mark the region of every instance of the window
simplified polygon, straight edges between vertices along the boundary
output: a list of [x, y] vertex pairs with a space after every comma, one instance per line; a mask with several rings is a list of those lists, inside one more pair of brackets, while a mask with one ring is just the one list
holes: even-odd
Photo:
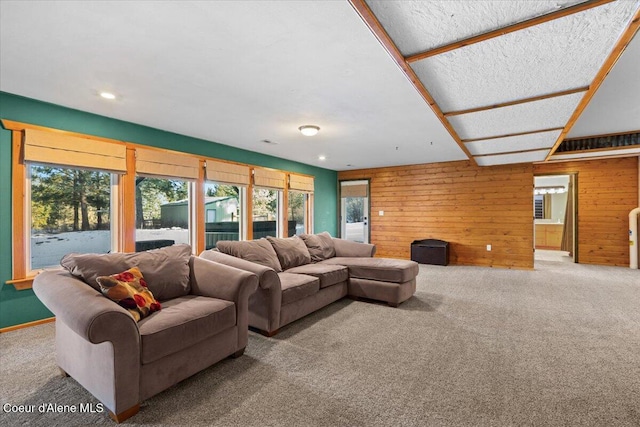
[[281, 196], [282, 192], [274, 189], [260, 188], [254, 188], [252, 200], [253, 204], [253, 239], [257, 239], [269, 236], [278, 237], [280, 234], [280, 225], [279, 216], [281, 201]]
[[205, 249], [214, 248], [219, 240], [243, 240], [247, 238], [246, 227], [247, 222], [246, 213], [247, 187], [250, 183], [250, 167], [244, 165], [207, 159], [205, 174], [207, 181], [204, 187], [204, 202], [206, 211], [215, 210], [215, 221], [210, 221], [206, 215], [205, 232]]
[[287, 214], [288, 224], [287, 237], [290, 237], [294, 235], [299, 235], [307, 232], [307, 218], [309, 195], [306, 193], [293, 191], [289, 191], [288, 196], [288, 201]]
[[29, 288], [33, 277], [39, 269], [58, 266], [61, 257], [70, 252], [107, 252], [119, 248], [119, 236], [117, 231], [118, 191], [119, 174], [126, 172], [126, 146], [122, 144], [99, 138], [92, 138], [67, 132], [53, 132], [3, 120], [4, 127], [13, 131], [12, 135], [13, 171], [13, 233], [15, 237], [13, 252], [13, 283], [17, 289]]
[[[60, 259], [69, 252], [100, 253], [151, 249], [174, 243], [190, 243], [195, 253], [214, 247], [218, 239], [243, 240], [254, 230], [253, 238], [298, 234], [311, 226], [310, 213], [313, 193], [313, 177], [291, 174], [271, 169], [212, 159], [205, 159], [193, 155], [21, 123], [2, 120], [3, 127], [12, 131], [12, 222], [13, 246], [12, 280], [6, 281], [18, 290], [29, 289], [38, 269], [59, 266]], [[250, 207], [253, 211], [255, 221], [253, 230], [248, 227]], [[293, 226], [285, 232], [280, 224], [286, 217]], [[289, 203], [283, 204], [288, 184], [291, 195]], [[289, 217], [285, 216], [284, 208], [291, 210]]]
[[204, 199], [205, 207], [205, 248], [210, 249], [215, 247], [217, 242], [221, 240], [232, 240], [236, 241], [244, 239], [244, 222], [243, 220], [246, 195], [246, 187], [206, 182], [205, 187], [205, 195]]
[[184, 180], [137, 176], [136, 183], [136, 251], [152, 249], [173, 244], [190, 243], [190, 229], [191, 207], [189, 195], [189, 182]]
[[253, 240], [268, 236], [280, 237], [284, 234], [281, 229], [282, 213], [281, 215], [283, 193], [285, 186], [286, 178], [286, 174], [280, 171], [260, 168], [254, 168], [253, 173], [254, 186], [252, 197]]
[[27, 238], [29, 251], [27, 271], [59, 265], [60, 260], [66, 253], [81, 252], [106, 253], [114, 249], [111, 223], [112, 213], [112, 182], [115, 176], [107, 172], [76, 168], [58, 167], [35, 164], [28, 164], [27, 183], [29, 205], [27, 211], [30, 225]]
[[311, 220], [312, 204], [314, 188], [314, 178], [311, 176], [307, 176], [295, 174], [290, 174], [288, 187], [289, 189], [287, 201], [288, 202], [287, 211], [288, 228], [287, 232], [287, 236], [299, 235], [303, 233], [310, 233], [312, 229]]
[[191, 244], [191, 235], [192, 225], [195, 221], [192, 199], [193, 187], [192, 183], [200, 178], [200, 160], [196, 157], [173, 152], [169, 154], [163, 150], [138, 147], [135, 152], [136, 156], [136, 197], [135, 202], [136, 216], [136, 251], [147, 250], [182, 243]]

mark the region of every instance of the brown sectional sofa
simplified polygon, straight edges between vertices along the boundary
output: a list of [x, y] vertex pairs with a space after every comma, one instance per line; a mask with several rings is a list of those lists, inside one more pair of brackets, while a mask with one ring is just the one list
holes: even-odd
[[296, 236], [287, 239], [270, 237], [251, 241], [219, 241], [216, 249], [201, 252], [200, 257], [254, 273], [259, 279], [258, 289], [249, 299], [249, 325], [268, 336], [273, 336], [281, 327], [346, 296], [383, 301], [394, 307], [407, 300], [415, 293], [418, 264], [413, 261], [381, 258], [373, 258], [376, 249], [375, 245], [354, 242], [333, 238], [327, 232], [321, 234]]

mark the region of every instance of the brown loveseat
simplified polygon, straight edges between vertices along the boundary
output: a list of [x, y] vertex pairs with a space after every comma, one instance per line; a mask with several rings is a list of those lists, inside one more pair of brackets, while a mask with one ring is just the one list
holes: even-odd
[[249, 325], [268, 336], [273, 336], [281, 327], [346, 296], [383, 301], [394, 307], [407, 300], [415, 293], [418, 264], [414, 261], [380, 258], [374, 258], [375, 245], [354, 242], [333, 238], [327, 232], [314, 235], [295, 236], [287, 239], [270, 237], [251, 241], [219, 241], [216, 249], [201, 252], [200, 257], [252, 272], [259, 277], [258, 290], [249, 298]]
[[[56, 360], [63, 373], [72, 377], [105, 405], [113, 419], [120, 422], [137, 413], [141, 402], [228, 356], [240, 357], [248, 341], [248, 297], [257, 289], [257, 278], [254, 274], [193, 256], [189, 245], [177, 245], [141, 253], [73, 254], [65, 256], [61, 263], [67, 270], [44, 271], [35, 278], [33, 286], [36, 296], [56, 315]], [[138, 267], [155, 298], [163, 308], [137, 321], [130, 311], [101, 294], [98, 283], [105, 277], [134, 267]]]

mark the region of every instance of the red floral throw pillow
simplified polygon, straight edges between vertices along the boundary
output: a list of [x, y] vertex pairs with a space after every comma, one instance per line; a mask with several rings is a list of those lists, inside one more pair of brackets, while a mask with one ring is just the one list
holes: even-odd
[[147, 285], [138, 267], [137, 266], [118, 274], [107, 276], [101, 276], [96, 278], [103, 294], [129, 311], [137, 322], [154, 312], [161, 309], [160, 303], [154, 298], [152, 293], [148, 290]]

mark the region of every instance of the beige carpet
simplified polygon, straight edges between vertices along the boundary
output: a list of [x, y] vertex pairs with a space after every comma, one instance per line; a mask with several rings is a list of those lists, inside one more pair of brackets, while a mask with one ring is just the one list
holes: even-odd
[[[251, 333], [245, 357], [222, 362], [143, 403], [140, 413], [126, 422], [133, 425], [304, 426], [640, 426], [640, 271], [539, 261], [535, 271], [502, 270], [486, 268], [421, 265], [417, 295], [396, 309], [379, 304], [344, 299], [283, 329], [274, 339]], [[0, 335], [0, 403], [18, 405], [58, 404], [73, 407], [97, 401], [72, 379], [58, 377], [53, 355], [53, 326], [49, 324]], [[68, 426], [112, 423], [106, 414], [74, 413], [21, 414], [0, 412], [0, 425]]]

